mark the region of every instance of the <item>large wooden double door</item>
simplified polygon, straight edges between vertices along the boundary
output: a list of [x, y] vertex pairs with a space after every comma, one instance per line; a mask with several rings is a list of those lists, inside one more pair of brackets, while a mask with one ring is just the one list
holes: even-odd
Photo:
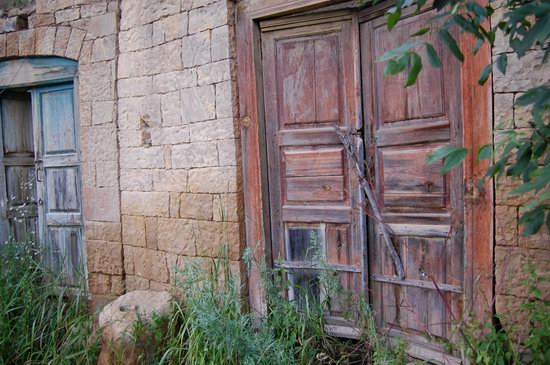
[[41, 248], [44, 265], [56, 275], [63, 286], [78, 286], [84, 283], [85, 271], [83, 248], [79, 135], [75, 107], [74, 89], [73, 83], [20, 90], [5, 90], [0, 96], [0, 200], [0, 244], [12, 239], [20, 242], [29, 241], [37, 242]]
[[[461, 316], [467, 299], [465, 295], [463, 180], [461, 167], [441, 176], [441, 164], [426, 165], [426, 156], [443, 145], [463, 145], [462, 117], [461, 68], [435, 36], [425, 35], [440, 53], [443, 67], [434, 68], [424, 61], [424, 69], [415, 86], [404, 88], [406, 75], [384, 78], [383, 71], [385, 64], [376, 60], [384, 53], [402, 44], [432, 16], [432, 12], [409, 16], [390, 32], [385, 25], [385, 17], [373, 19], [369, 12], [340, 11], [291, 17], [261, 22], [263, 92], [270, 208], [272, 261], [274, 266], [287, 268], [294, 287], [288, 294], [291, 299], [300, 300], [296, 288], [305, 287], [322, 300], [324, 290], [318, 279], [320, 271], [327, 269], [335, 272], [344, 290], [364, 297], [371, 303], [379, 328], [393, 335], [405, 336], [411, 343], [410, 350], [420, 356], [449, 362], [458, 361], [454, 356], [443, 355], [437, 340], [453, 338], [453, 325]], [[375, 193], [385, 223], [393, 234], [394, 245], [405, 268], [405, 278], [399, 278], [381, 235], [379, 222], [369, 216], [369, 206], [358, 184], [355, 170], [334, 130], [334, 124], [351, 133], [356, 147], [364, 159], [365, 173]], [[345, 318], [346, 304], [333, 299], [329, 319]], [[335, 320], [335, 328], [346, 328], [345, 322]]]

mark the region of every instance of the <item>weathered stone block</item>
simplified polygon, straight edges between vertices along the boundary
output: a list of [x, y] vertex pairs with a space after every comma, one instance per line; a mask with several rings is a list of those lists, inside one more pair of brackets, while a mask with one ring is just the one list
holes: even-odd
[[192, 67], [205, 64], [211, 61], [210, 46], [210, 32], [207, 31], [202, 32], [187, 36], [182, 39], [182, 58], [184, 67]]
[[118, 99], [118, 126], [120, 130], [137, 130], [141, 127], [140, 118], [140, 98], [125, 98], [121, 99]]
[[85, 234], [87, 239], [104, 241], [117, 242], [121, 241], [121, 223], [100, 222], [90, 221], [85, 221]]
[[65, 10], [60, 10], [55, 13], [55, 18], [57, 24], [72, 21], [80, 18], [80, 7], [72, 7], [74, 8], [63, 9]]
[[103, 241], [87, 240], [86, 243], [86, 249], [89, 271], [92, 272], [107, 274], [123, 275], [122, 246], [120, 243], [116, 243]]
[[550, 82], [550, 62], [542, 63], [544, 51], [541, 50], [528, 51], [520, 60], [514, 53], [508, 56], [508, 65], [506, 75], [504, 75], [497, 70], [494, 71], [493, 78], [494, 92], [512, 92], [525, 91], [530, 88], [541, 85], [546, 84]]
[[221, 140], [217, 142], [217, 146], [219, 157], [219, 166], [236, 166], [237, 162], [238, 146], [239, 140], [234, 139], [232, 140]]
[[231, 139], [235, 138], [234, 123], [232, 118], [225, 118], [190, 124], [190, 138], [191, 142], [200, 142], [213, 141], [223, 139]]
[[190, 168], [214, 166], [218, 166], [218, 152], [215, 144], [204, 142], [199, 142], [193, 143], [173, 146], [172, 151], [172, 168]]
[[212, 167], [208, 168], [200, 168], [189, 170], [188, 187], [189, 192], [200, 193], [228, 193], [237, 192], [237, 171], [236, 167]]
[[181, 109], [183, 121], [185, 123], [190, 123], [208, 120], [215, 119], [215, 93], [213, 85], [209, 85], [205, 86], [195, 87], [192, 88], [181, 90]]
[[152, 174], [151, 170], [139, 169], [120, 169], [120, 184], [121, 190], [130, 191], [151, 191], [153, 186]]
[[90, 293], [98, 295], [104, 295], [111, 294], [111, 275], [109, 275], [98, 273], [88, 273], [88, 286]]
[[153, 30], [151, 24], [147, 24], [142, 26], [119, 32], [119, 48], [121, 53], [125, 53], [138, 50], [149, 48], [152, 46], [152, 38]]
[[241, 241], [241, 227], [239, 223], [227, 222], [198, 221], [198, 229], [196, 233], [197, 256], [218, 257], [222, 256], [222, 248], [227, 245], [229, 249], [229, 257], [234, 260], [238, 260], [240, 255]]
[[180, 38], [187, 34], [188, 20], [187, 13], [182, 13], [173, 15], [160, 20], [153, 23], [153, 44], [156, 45]]
[[124, 245], [136, 246], [141, 247], [145, 247], [146, 245], [145, 222], [145, 218], [141, 216], [134, 216], [122, 215], [122, 237]]
[[178, 90], [185, 88], [191, 87], [197, 85], [197, 80], [196, 69], [186, 69], [181, 71], [177, 71], [165, 73], [153, 76], [153, 88], [155, 92], [162, 93]]
[[95, 187], [84, 187], [83, 190], [84, 214], [88, 220], [108, 222], [120, 222], [119, 196], [119, 192], [118, 188], [112, 187], [97, 188]]
[[145, 136], [144, 135], [145, 131], [141, 130], [120, 130], [118, 136], [120, 148], [139, 147], [143, 147], [141, 146], [147, 145]]
[[514, 110], [514, 95], [511, 93], [498, 93], [494, 95], [494, 111], [495, 125], [497, 129], [508, 129], [513, 128]]
[[165, 126], [172, 126], [181, 125], [182, 121], [181, 112], [180, 106], [181, 107], [180, 95], [179, 91], [167, 93], [161, 96], [162, 125]]
[[106, 36], [116, 34], [117, 32], [117, 15], [114, 11], [103, 15], [100, 15], [90, 18], [87, 37], [92, 39]]
[[170, 195], [170, 217], [173, 218], [180, 218], [179, 213], [180, 197], [178, 192], [171, 192]]
[[195, 33], [209, 29], [212, 29], [224, 25], [228, 23], [228, 10], [226, 1], [218, 1], [202, 7], [189, 11], [189, 34]]
[[153, 182], [155, 191], [174, 192], [181, 192], [187, 190], [187, 171], [183, 170], [153, 170]]
[[183, 193], [180, 197], [180, 205], [179, 214], [181, 218], [185, 218], [205, 220], [212, 220], [213, 214], [212, 194], [199, 194]]
[[93, 42], [92, 51], [92, 56], [91, 61], [94, 62], [109, 60], [116, 58], [116, 36], [112, 35], [114, 36], [110, 36], [97, 39]]
[[143, 24], [152, 22], [161, 18], [167, 16], [179, 13], [180, 9], [180, 4], [181, 0], [166, 0], [164, 1], [145, 1], [141, 3], [140, 16], [140, 22]]
[[92, 103], [92, 124], [96, 125], [101, 124], [112, 123], [114, 119], [114, 101], [110, 100], [111, 101], [101, 101]]
[[242, 217], [244, 217], [244, 209], [242, 197], [240, 194], [234, 193], [229, 194], [221, 194], [213, 196], [213, 221], [229, 221], [236, 222], [242, 220]]
[[519, 238], [519, 245], [522, 247], [546, 250], [550, 251], [550, 235], [547, 228], [544, 225], [537, 234], [525, 237], [522, 234]]
[[158, 250], [158, 218], [154, 217], [146, 217], [145, 220], [146, 245], [148, 249]]
[[114, 100], [115, 88], [115, 84], [114, 80], [115, 76], [115, 61], [113, 60], [84, 65], [80, 66], [80, 80], [79, 84], [80, 94], [80, 99], [83, 101], [91, 101]]
[[199, 85], [205, 85], [217, 83], [224, 81], [230, 80], [231, 76], [230, 59], [224, 60], [206, 64], [201, 66], [197, 68], [198, 80]]
[[138, 77], [123, 79], [118, 80], [118, 94], [121, 98], [137, 96], [142, 96], [150, 94], [152, 90], [152, 77], [148, 76]]
[[189, 130], [186, 126], [180, 126], [178, 127], [162, 127], [151, 129], [151, 136], [153, 145], [172, 145], [176, 144], [187, 143], [190, 141]]
[[54, 51], [55, 55], [59, 55], [61, 56], [65, 54], [67, 46], [70, 36], [72, 30], [70, 27], [62, 26], [63, 27], [58, 27], [57, 30], [55, 38]]
[[518, 208], [515, 206], [497, 206], [495, 211], [496, 215], [496, 244], [502, 246], [517, 246], [518, 242]]
[[18, 41], [19, 49], [18, 54], [21, 56], [30, 56], [35, 54], [36, 36], [36, 30], [26, 30], [18, 32], [19, 39]]
[[27, 25], [27, 20], [25, 17], [18, 15], [5, 18], [0, 18], [0, 33], [6, 33], [13, 32], [26, 29]]
[[158, 220], [158, 230], [157, 241], [159, 249], [173, 253], [179, 254], [190, 255], [194, 256], [196, 254], [195, 243], [195, 238], [197, 227], [196, 221], [181, 219], [165, 219], [163, 218]]
[[98, 187], [118, 187], [118, 172], [119, 168], [117, 160], [103, 160], [96, 162], [96, 183]]
[[229, 28], [227, 25], [212, 29], [211, 40], [211, 53], [212, 61], [216, 61], [229, 58], [231, 54], [233, 54], [234, 50], [230, 43]]
[[126, 278], [126, 291], [143, 290], [148, 290], [149, 288], [149, 280], [141, 277], [131, 275], [127, 275]]
[[169, 199], [168, 193], [156, 192], [123, 191], [121, 194], [121, 208], [123, 214], [168, 217]]
[[105, 2], [95, 2], [97, 3], [84, 4], [80, 6], [80, 10], [81, 16], [82, 18], [86, 18], [95, 16], [100, 15], [106, 13], [107, 9], [107, 3]]
[[41, 35], [36, 39], [36, 53], [42, 55], [53, 54], [55, 40], [56, 28], [52, 27], [45, 28], [41, 28], [37, 30]]
[[65, 53], [65, 57], [77, 60], [80, 58], [80, 52], [82, 47], [86, 32], [77, 28], [73, 28], [71, 32]]
[[234, 97], [237, 93], [233, 89], [233, 81], [227, 81], [217, 84], [216, 85], [216, 117], [219, 118], [232, 117], [237, 114], [238, 108], [237, 101]]

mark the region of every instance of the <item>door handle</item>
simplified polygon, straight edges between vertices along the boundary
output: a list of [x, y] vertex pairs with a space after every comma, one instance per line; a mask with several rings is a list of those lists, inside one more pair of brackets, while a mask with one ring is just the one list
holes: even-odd
[[44, 171], [43, 166], [43, 162], [41, 159], [37, 159], [36, 161], [35, 159], [35, 170], [36, 178], [37, 182], [42, 182], [44, 181], [42, 177], [41, 179], [41, 173], [43, 174]]

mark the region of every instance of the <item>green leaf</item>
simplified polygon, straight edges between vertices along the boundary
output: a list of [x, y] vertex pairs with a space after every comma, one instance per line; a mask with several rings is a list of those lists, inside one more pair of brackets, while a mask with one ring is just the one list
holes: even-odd
[[504, 53], [500, 55], [497, 60], [497, 67], [499, 71], [503, 74], [505, 74], [507, 69], [508, 61], [507, 55]]
[[478, 83], [480, 85], [484, 85], [491, 73], [493, 66], [493, 64], [491, 63], [486, 66], [481, 73]]
[[453, 168], [461, 163], [466, 157], [468, 153], [468, 150], [464, 148], [461, 148], [449, 154], [445, 159], [444, 165], [443, 165], [441, 173], [443, 175], [450, 171]]
[[432, 67], [438, 68], [442, 67], [442, 64], [440, 59], [435, 49], [430, 43], [426, 44], [426, 50], [429, 61]]
[[405, 53], [416, 47], [420, 46], [424, 43], [420, 41], [417, 41], [413, 42], [408, 42], [402, 45], [387, 52], [383, 55], [376, 61], [381, 62], [382, 62], [401, 56]]
[[387, 14], [387, 26], [390, 31], [392, 30], [399, 21], [401, 17], [401, 10], [397, 8], [393, 7], [395, 8], [390, 9]]
[[444, 146], [440, 148], [439, 148], [427, 156], [427, 157], [426, 161], [428, 165], [431, 165], [440, 160], [446, 157], [451, 153], [463, 148], [459, 147], [451, 146]]
[[550, 191], [546, 191], [548, 192], [543, 193], [540, 197], [532, 201], [531, 201], [527, 204], [526, 204], [524, 208], [528, 210], [532, 210], [536, 208], [541, 204], [547, 200], [550, 200]]
[[414, 51], [411, 55], [410, 61], [412, 64], [412, 66], [408, 74], [407, 80], [405, 86], [406, 87], [413, 85], [416, 82], [418, 75], [422, 68], [422, 60], [420, 56], [416, 53]]
[[454, 15], [453, 17], [453, 21], [460, 26], [460, 28], [464, 31], [474, 35], [475, 37], [479, 39], [483, 39], [484, 37], [475, 25], [470, 21], [466, 19], [461, 15]]
[[422, 28], [418, 31], [410, 35], [410, 38], [414, 37], [421, 36], [429, 32], [430, 31], [430, 27], [426, 27]]
[[522, 235], [525, 237], [535, 234], [539, 231], [542, 226], [544, 222], [544, 209], [537, 209], [535, 210], [526, 212], [520, 217], [519, 223], [525, 226], [525, 228]]
[[489, 160], [492, 158], [493, 154], [493, 145], [491, 144], [487, 144], [483, 146], [478, 150], [478, 152], [477, 159], [481, 161], [482, 160]]
[[456, 41], [450, 33], [445, 29], [440, 29], [438, 33], [440, 37], [445, 44], [449, 49], [454, 56], [461, 62], [464, 62], [464, 56], [459, 47]]

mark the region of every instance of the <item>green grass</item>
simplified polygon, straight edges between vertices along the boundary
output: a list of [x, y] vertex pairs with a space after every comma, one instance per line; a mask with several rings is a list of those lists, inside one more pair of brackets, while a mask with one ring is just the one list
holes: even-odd
[[326, 333], [324, 315], [327, 303], [320, 303], [309, 299], [299, 308], [280, 295], [282, 286], [289, 284], [284, 280], [270, 280], [274, 276], [284, 276], [284, 272], [265, 271], [266, 280], [264, 284], [269, 300], [268, 316], [255, 318], [247, 311], [246, 300], [242, 295], [242, 288], [236, 276], [230, 273], [228, 262], [224, 259], [213, 262], [213, 268], [205, 269], [195, 264], [181, 269], [174, 292], [180, 299], [174, 301], [171, 315], [158, 318], [149, 324], [137, 323], [134, 330], [135, 340], [143, 351], [141, 359], [144, 363], [167, 364], [226, 364], [230, 365], [267, 364], [406, 364], [405, 346], [390, 347], [386, 339], [377, 334], [372, 317], [364, 305], [359, 312], [364, 314], [357, 319], [364, 329], [361, 338], [357, 340], [343, 340]]
[[37, 259], [39, 255], [31, 242], [21, 243], [9, 242], [0, 246], [0, 364], [96, 364], [100, 346], [100, 337], [93, 334], [94, 319], [88, 308], [87, 298], [83, 295], [70, 297], [57, 287], [55, 277], [41, 268]]

